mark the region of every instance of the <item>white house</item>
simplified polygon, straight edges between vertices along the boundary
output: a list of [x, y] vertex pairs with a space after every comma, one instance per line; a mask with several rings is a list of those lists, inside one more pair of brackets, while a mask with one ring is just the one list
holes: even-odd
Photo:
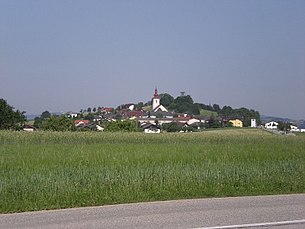
[[278, 123], [273, 121], [266, 123], [265, 126], [266, 129], [277, 129], [278, 127]]
[[30, 125], [26, 125], [23, 127], [23, 131], [30, 132], [32, 132], [36, 130], [36, 128], [34, 126]]
[[64, 115], [69, 118], [74, 118], [78, 117], [78, 113], [74, 112], [68, 112]]
[[144, 131], [144, 133], [159, 133], [161, 132], [160, 127], [157, 126], [157, 125], [150, 123], [148, 123], [142, 126], [142, 127]]
[[291, 125], [290, 124], [290, 128], [291, 132], [300, 132], [300, 130], [297, 126]]

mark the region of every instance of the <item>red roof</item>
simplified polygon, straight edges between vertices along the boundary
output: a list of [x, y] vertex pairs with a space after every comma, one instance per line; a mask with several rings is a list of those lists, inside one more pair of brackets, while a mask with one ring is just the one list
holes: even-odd
[[91, 122], [88, 120], [75, 120], [74, 123], [77, 124], [81, 123], [88, 124]]
[[127, 112], [127, 116], [130, 117], [136, 116], [137, 117], [141, 116], [145, 113], [142, 111], [138, 111], [134, 110], [136, 111], [131, 111]]

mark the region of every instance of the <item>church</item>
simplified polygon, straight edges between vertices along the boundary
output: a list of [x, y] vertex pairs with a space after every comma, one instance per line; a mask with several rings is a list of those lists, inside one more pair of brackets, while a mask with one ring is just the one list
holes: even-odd
[[155, 112], [161, 111], [165, 112], [169, 112], [168, 111], [164, 106], [160, 104], [160, 96], [158, 95], [158, 91], [156, 86], [155, 91], [152, 103], [152, 111]]

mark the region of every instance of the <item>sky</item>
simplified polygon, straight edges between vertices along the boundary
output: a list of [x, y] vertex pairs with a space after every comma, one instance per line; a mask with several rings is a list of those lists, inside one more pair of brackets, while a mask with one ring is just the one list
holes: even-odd
[[228, 105], [234, 108], [244, 107], [257, 110], [262, 114], [297, 119], [305, 119], [305, 0], [144, 0], [85, 0], [0, 0], [0, 98], [4, 98], [9, 104], [29, 114], [40, 114], [46, 110], [51, 112], [78, 111], [89, 107], [108, 106], [115, 107], [125, 103], [148, 102], [152, 97], [156, 86], [160, 93], [168, 93], [177, 98], [182, 90], [191, 96], [196, 103]]

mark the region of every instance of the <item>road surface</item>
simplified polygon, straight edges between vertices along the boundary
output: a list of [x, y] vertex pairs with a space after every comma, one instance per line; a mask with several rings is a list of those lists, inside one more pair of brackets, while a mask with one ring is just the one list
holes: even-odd
[[262, 196], [252, 197], [210, 198], [204, 199], [182, 200], [144, 203], [113, 205], [109, 206], [93, 207], [57, 210], [8, 214], [0, 214], [0, 228], [7, 229], [30, 228], [49, 229], [57, 228], [55, 229], [71, 228], [75, 229], [82, 228], [136, 228], [206, 228], [210, 229], [241, 228], [251, 228], [298, 229], [305, 228], [305, 194], [295, 194], [291, 195]]

